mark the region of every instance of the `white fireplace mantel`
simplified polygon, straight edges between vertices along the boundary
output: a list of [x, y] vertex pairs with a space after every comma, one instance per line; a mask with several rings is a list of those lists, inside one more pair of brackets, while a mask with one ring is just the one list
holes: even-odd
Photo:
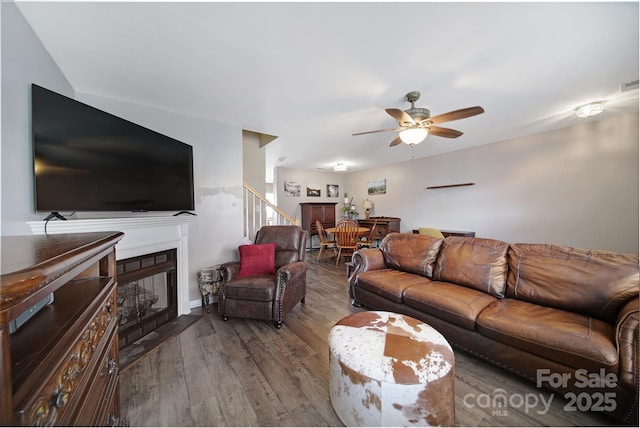
[[109, 231], [119, 231], [124, 233], [124, 237], [116, 246], [116, 259], [120, 260], [175, 248], [177, 252], [178, 315], [190, 313], [189, 297], [188, 264], [188, 241], [189, 223], [192, 218], [175, 216], [164, 217], [82, 219], [61, 221], [32, 221], [27, 223], [33, 234], [46, 234], [75, 233]]

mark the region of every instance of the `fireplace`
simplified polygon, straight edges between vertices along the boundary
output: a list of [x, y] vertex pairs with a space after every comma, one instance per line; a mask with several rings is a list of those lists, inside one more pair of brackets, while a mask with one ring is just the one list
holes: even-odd
[[177, 268], [176, 249], [172, 249], [116, 261], [118, 282], [117, 291], [118, 300], [119, 342], [120, 348], [124, 348], [144, 336], [177, 317], [178, 313], [177, 302], [177, 287], [176, 272]]
[[[178, 315], [190, 314], [189, 289], [189, 272], [188, 246], [189, 223], [193, 220], [191, 216], [156, 216], [151, 217], [78, 219], [74, 220], [48, 222], [48, 233], [76, 233], [102, 231], [122, 231], [125, 235], [116, 246], [116, 256], [117, 262], [131, 258], [144, 257], [143, 255], [175, 249], [176, 253], [174, 260], [175, 266], [172, 274], [177, 282], [177, 307]], [[47, 222], [43, 221], [26, 222], [34, 234], [44, 234]], [[196, 301], [192, 302], [194, 307], [200, 305], [200, 298]]]

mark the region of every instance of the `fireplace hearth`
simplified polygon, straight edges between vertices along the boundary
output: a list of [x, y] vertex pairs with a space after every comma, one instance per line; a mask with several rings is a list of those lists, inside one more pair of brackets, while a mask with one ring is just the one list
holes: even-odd
[[172, 249], [121, 260], [117, 260], [119, 339], [119, 345], [121, 349], [152, 332], [178, 316], [177, 299], [176, 250]]

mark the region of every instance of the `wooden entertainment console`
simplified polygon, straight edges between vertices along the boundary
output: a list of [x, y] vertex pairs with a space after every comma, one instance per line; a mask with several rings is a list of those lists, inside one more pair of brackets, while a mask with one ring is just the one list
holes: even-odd
[[[0, 403], [0, 425], [114, 426], [122, 424], [120, 416], [119, 391], [116, 279], [115, 245], [124, 235], [120, 232], [97, 232], [89, 233], [2, 237], [2, 265], [0, 282], [0, 384], [2, 399]], [[36, 313], [10, 334], [9, 325], [30, 311]], [[53, 293], [53, 302], [36, 311], [36, 306]]]
[[358, 219], [358, 225], [371, 229], [375, 222], [376, 228], [374, 232], [374, 240], [381, 240], [385, 237], [390, 233], [396, 232], [400, 232], [400, 225], [401, 219], [397, 217], [386, 217], [383, 216], [379, 217], [371, 217], [367, 219]]

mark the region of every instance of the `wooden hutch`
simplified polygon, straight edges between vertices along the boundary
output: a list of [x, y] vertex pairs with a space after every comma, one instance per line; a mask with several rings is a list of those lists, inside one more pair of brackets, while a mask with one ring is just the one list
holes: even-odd
[[300, 203], [301, 209], [301, 227], [309, 232], [309, 244], [311, 241], [311, 237], [318, 234], [316, 226], [316, 220], [319, 219], [324, 228], [334, 227], [336, 223], [336, 203], [331, 203], [323, 202], [321, 203]]

